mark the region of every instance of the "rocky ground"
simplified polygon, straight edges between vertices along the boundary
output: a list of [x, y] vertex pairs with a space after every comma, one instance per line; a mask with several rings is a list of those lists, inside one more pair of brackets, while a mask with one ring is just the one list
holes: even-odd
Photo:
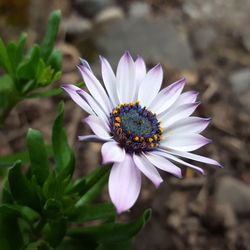
[[[94, 0], [78, 0], [48, 1], [33, 0], [29, 2], [23, 0], [23, 5], [18, 8], [29, 15], [23, 20], [17, 13], [15, 8], [7, 1], [0, 4], [0, 33], [6, 40], [18, 35], [20, 30], [27, 29], [30, 35], [30, 43], [42, 36], [44, 29], [40, 22], [45, 24], [47, 16], [39, 11], [42, 7], [48, 14], [51, 8], [59, 7], [64, 14], [59, 38], [58, 47], [63, 52], [65, 60], [62, 79], [59, 83], [76, 83], [80, 79], [75, 67], [80, 56], [90, 60], [94, 70], [99, 75], [98, 54], [104, 55], [115, 65], [123, 50], [129, 50], [135, 57], [138, 53], [145, 58], [149, 67], [160, 62], [165, 70], [165, 81], [166, 85], [184, 76], [187, 80], [186, 89], [199, 90], [202, 103], [196, 115], [213, 118], [211, 126], [207, 130], [206, 135], [214, 142], [199, 152], [217, 160], [224, 166], [223, 170], [206, 167], [207, 177], [200, 177], [188, 170], [183, 181], [164, 174], [166, 181], [157, 191], [146, 179], [140, 200], [129, 216], [134, 217], [148, 207], [153, 207], [153, 218], [135, 241], [134, 250], [185, 250], [245, 250], [250, 249], [250, 185], [250, 76], [250, 2], [246, 0], [212, 0], [208, 1], [190, 0], [165, 1], [161, 0], [136, 1]], [[42, 130], [48, 143], [57, 103], [63, 98], [66, 102], [66, 115], [65, 124], [71, 145], [75, 148], [78, 161], [77, 175], [81, 175], [93, 169], [99, 162], [99, 146], [95, 144], [84, 144], [76, 141], [76, 135], [88, 133], [81, 120], [85, 114], [64, 95], [50, 100], [37, 100], [25, 101], [13, 110], [0, 134], [0, 154], [3, 155], [25, 149], [25, 136], [28, 126]], [[104, 199], [108, 197], [104, 193]]]

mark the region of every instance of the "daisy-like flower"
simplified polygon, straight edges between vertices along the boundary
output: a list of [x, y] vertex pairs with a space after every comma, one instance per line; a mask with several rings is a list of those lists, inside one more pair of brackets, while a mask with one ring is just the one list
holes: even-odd
[[158, 64], [147, 72], [144, 60], [139, 56], [135, 62], [127, 51], [119, 61], [115, 75], [109, 63], [104, 57], [100, 57], [102, 74], [104, 87], [93, 73], [87, 61], [82, 60], [78, 68], [88, 89], [89, 93], [73, 85], [64, 85], [63, 87], [77, 105], [90, 114], [85, 120], [95, 135], [78, 136], [80, 141], [104, 142], [101, 151], [103, 164], [113, 163], [108, 183], [109, 193], [112, 201], [116, 208], [118, 213], [124, 212], [133, 206], [140, 193], [142, 173], [158, 187], [163, 180], [157, 169], [163, 170], [177, 177], [182, 178], [181, 170], [175, 163], [187, 166], [204, 175], [203, 169], [184, 160], [189, 159], [208, 164], [220, 166], [218, 162], [212, 159], [192, 153], [189, 153], [209, 143], [210, 140], [199, 134], [209, 125], [210, 119], [191, 116], [200, 103], [196, 101], [198, 92], [190, 91], [182, 93], [185, 83], [183, 78], [160, 91], [163, 79], [163, 68]]

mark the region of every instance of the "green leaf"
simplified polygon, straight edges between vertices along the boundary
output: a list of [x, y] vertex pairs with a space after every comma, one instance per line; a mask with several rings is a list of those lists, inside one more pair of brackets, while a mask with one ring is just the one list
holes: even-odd
[[8, 54], [7, 50], [4, 43], [2, 39], [0, 37], [0, 66], [2, 66], [5, 70], [6, 72], [12, 76], [14, 75], [14, 71], [9, 57]]
[[80, 207], [75, 208], [66, 216], [69, 216], [70, 220], [80, 222], [84, 222], [103, 219], [106, 220], [114, 220], [116, 216], [116, 212], [114, 207], [112, 204], [108, 203], [104, 203], [100, 204], [95, 204], [87, 205]]
[[21, 162], [19, 161], [14, 164], [14, 165], [9, 171], [8, 179], [9, 183], [10, 189], [12, 196], [16, 202], [22, 205], [25, 205], [30, 207], [37, 211], [41, 211], [41, 204], [39, 196], [37, 192], [37, 188], [34, 183], [30, 181], [22, 174], [21, 169]]
[[53, 126], [52, 137], [52, 141], [53, 149], [55, 157], [56, 165], [56, 171], [63, 177], [65, 177], [73, 174], [74, 168], [75, 160], [73, 152], [69, 146], [67, 140], [67, 138], [65, 132], [63, 128], [64, 110], [64, 105], [62, 101], [59, 105], [59, 108], [58, 113]]
[[3, 123], [8, 114], [11, 110], [16, 104], [20, 99], [19, 94], [18, 92], [11, 76], [7, 74], [6, 74], [0, 77], [0, 127]]
[[[29, 152], [27, 151], [22, 151], [24, 152], [20, 152], [4, 156], [0, 157], [0, 168], [4, 168], [13, 166], [14, 163], [19, 160], [24, 164], [25, 164], [29, 163], [30, 159], [29, 158]], [[47, 156], [49, 157], [53, 155], [53, 152], [52, 145], [45, 145], [45, 148]]]
[[35, 175], [38, 182], [41, 186], [43, 185], [49, 174], [49, 166], [48, 159], [44, 142], [42, 135], [38, 130], [30, 129], [28, 131], [27, 138], [27, 142], [31, 166], [31, 170], [34, 175]]
[[56, 89], [51, 89], [44, 92], [34, 93], [28, 96], [28, 98], [47, 98], [55, 96], [57, 96], [63, 93], [63, 90], [60, 88], [54, 88]]
[[135, 236], [139, 231], [143, 229], [145, 225], [149, 220], [151, 216], [151, 211], [152, 210], [148, 209], [139, 218], [133, 222], [127, 223], [128, 224], [113, 223], [105, 224], [98, 226], [81, 228], [69, 229], [67, 235], [73, 238], [84, 239], [86, 239], [86, 241], [90, 241], [97, 242], [100, 244], [115, 243], [121, 242], [125, 242], [129, 240]]
[[47, 32], [46, 32], [44, 40], [41, 46], [41, 54], [45, 61], [46, 63], [53, 50], [55, 43], [55, 42], [59, 28], [60, 21], [61, 17], [61, 13], [58, 9], [57, 11], [52, 12], [51, 16], [50, 14], [48, 25]]
[[19, 227], [18, 223], [18, 219], [20, 216], [19, 210], [12, 207], [14, 206], [10, 206], [6, 204], [4, 204], [0, 206], [0, 243], [1, 249], [6, 250], [22, 249], [23, 241], [21, 233]]
[[62, 217], [63, 214], [62, 209], [62, 204], [58, 200], [52, 199], [48, 199], [44, 206], [44, 213], [48, 219], [49, 220], [57, 220]]
[[[20, 79], [24, 79], [28, 80], [33, 79], [36, 77], [37, 69], [40, 57], [40, 49], [38, 45], [34, 45], [31, 50], [30, 55], [18, 66], [17, 71], [17, 77]], [[26, 92], [30, 91], [34, 86], [30, 87], [28, 87], [30, 88], [24, 92]], [[35, 85], [35, 80], [34, 83]]]
[[55, 249], [51, 247], [48, 242], [47, 242], [43, 240], [38, 240], [38, 241], [30, 243], [31, 244], [28, 244], [24, 250], [52, 250]]
[[49, 58], [48, 63], [55, 71], [60, 71], [62, 66], [62, 62], [63, 60], [62, 55], [60, 51], [55, 49], [52, 53]]
[[78, 201], [75, 206], [77, 207], [81, 207], [95, 199], [100, 192], [101, 192], [103, 188], [106, 184], [108, 180], [110, 168], [105, 168], [106, 172], [98, 179]]

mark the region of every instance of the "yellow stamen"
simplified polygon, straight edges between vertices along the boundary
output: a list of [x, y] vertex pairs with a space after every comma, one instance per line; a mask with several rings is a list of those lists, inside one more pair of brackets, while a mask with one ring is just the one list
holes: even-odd
[[136, 104], [139, 104], [141, 102], [138, 100], [136, 100]]
[[140, 137], [140, 140], [141, 142], [144, 141], [144, 137]]
[[162, 133], [163, 132], [163, 128], [161, 127], [159, 127], [159, 131]]
[[130, 106], [133, 107], [134, 106], [134, 102], [130, 102]]
[[112, 113], [113, 115], [117, 115], [118, 113], [119, 112], [115, 109]]
[[115, 120], [116, 122], [120, 123], [121, 121], [120, 117], [116, 117]]
[[149, 143], [153, 142], [153, 138], [148, 138]]
[[120, 123], [115, 123], [113, 124], [117, 127], [120, 127]]
[[155, 146], [154, 142], [153, 144], [152, 142], [150, 145], [151, 148], [154, 148]]
[[157, 135], [154, 135], [153, 137], [155, 141], [158, 139]]
[[139, 137], [137, 135], [135, 138], [134, 136], [134, 141], [139, 141]]

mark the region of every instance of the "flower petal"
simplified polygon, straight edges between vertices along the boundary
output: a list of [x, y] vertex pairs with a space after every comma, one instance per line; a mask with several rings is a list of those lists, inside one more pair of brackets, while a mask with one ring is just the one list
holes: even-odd
[[181, 135], [167, 136], [163, 137], [163, 140], [160, 145], [161, 148], [168, 149], [168, 148], [181, 151], [192, 151], [197, 149], [211, 142], [211, 140], [199, 134], [188, 134], [186, 135]]
[[138, 97], [138, 94], [139, 88], [141, 84], [142, 81], [146, 75], [146, 66], [144, 61], [142, 57], [138, 57], [135, 62], [135, 78], [136, 90], [136, 94], [135, 98], [137, 101]]
[[120, 162], [124, 160], [125, 156], [125, 150], [119, 146], [117, 142], [113, 141], [109, 142], [107, 142], [103, 144], [101, 151], [102, 155], [102, 159], [103, 159], [102, 163], [105, 164], [113, 162]]
[[151, 153], [147, 152], [149, 153], [144, 153], [144, 154], [149, 161], [158, 168], [172, 174], [177, 177], [179, 178], [183, 178], [182, 177], [181, 169], [168, 160], [161, 156], [154, 154], [154, 152]]
[[159, 114], [165, 111], [169, 108], [170, 108], [173, 103], [177, 100], [181, 93], [184, 87], [185, 83], [185, 79], [182, 79], [178, 81], [165, 88], [159, 92], [151, 104], [150, 103], [149, 110], [150, 110], [157, 114]]
[[156, 168], [155, 168], [153, 164], [152, 164], [142, 155], [139, 156], [135, 154], [133, 155], [133, 159], [138, 169], [148, 178], [153, 182], [156, 187], [160, 187], [159, 186], [163, 180], [160, 175]]
[[81, 74], [86, 85], [93, 98], [97, 101], [104, 110], [106, 114], [109, 114], [111, 112], [112, 108], [110, 101], [104, 89], [99, 81], [94, 75], [88, 68], [81, 65], [78, 65], [78, 69], [80, 70]]
[[162, 127], [165, 129], [169, 127], [176, 122], [180, 120], [190, 116], [195, 110], [198, 107], [200, 103], [188, 103], [190, 104], [185, 104], [178, 107], [167, 112], [162, 116], [160, 114], [160, 119], [162, 122]]
[[124, 161], [119, 163], [115, 163], [112, 168], [110, 173], [108, 186], [111, 199], [116, 208], [116, 209], [119, 214], [131, 208], [137, 199], [139, 195], [141, 187], [141, 174], [137, 167], [136, 167], [131, 155], [127, 154], [126, 153]]
[[100, 56], [101, 66], [102, 71], [102, 75], [103, 81], [109, 96], [111, 100], [114, 107], [116, 107], [119, 103], [118, 95], [117, 93], [116, 78], [114, 73], [109, 63], [105, 57]]
[[138, 99], [141, 103], [142, 106], [149, 106], [153, 99], [155, 98], [159, 91], [161, 87], [163, 79], [163, 72], [162, 68], [160, 64], [158, 64], [147, 73], [145, 77], [142, 81], [140, 85], [138, 95]]
[[107, 142], [107, 139], [103, 139], [95, 135], [86, 135], [84, 136], [78, 136], [78, 140], [80, 141], [91, 142], [98, 142], [96, 143], [101, 142], [99, 143]]
[[92, 70], [87, 60], [86, 60], [82, 58], [80, 58], [80, 65], [81, 65], [89, 69], [89, 71], [93, 72], [92, 71]]
[[220, 163], [215, 160], [214, 160], [210, 158], [199, 155], [194, 154], [189, 152], [185, 152], [174, 150], [169, 150], [170, 153], [181, 157], [189, 159], [200, 162], [212, 165], [215, 165], [219, 167], [223, 167]]
[[158, 155], [160, 155], [169, 159], [177, 162], [181, 164], [189, 167], [195, 170], [200, 173], [200, 174], [205, 175], [204, 171], [203, 169], [192, 164], [186, 162], [170, 154], [165, 151], [156, 151], [155, 153]]
[[107, 140], [111, 139], [111, 137], [109, 133], [109, 129], [105, 123], [99, 118], [96, 116], [91, 115], [84, 119], [84, 120], [89, 126], [96, 135], [102, 139]]
[[117, 90], [120, 103], [128, 103], [134, 99], [135, 95], [136, 88], [135, 81], [135, 65], [133, 60], [129, 52], [125, 52], [123, 56], [121, 58], [118, 64], [116, 77], [117, 75]]
[[74, 102], [78, 105], [88, 113], [94, 115], [94, 113], [90, 106], [89, 105], [77, 92], [80, 88], [77, 87], [73, 85], [63, 85], [62, 88], [67, 92]]
[[168, 128], [166, 131], [167, 134], [172, 135], [184, 134], [191, 133], [201, 133], [209, 124], [211, 120], [210, 118], [191, 117], [187, 117], [178, 121], [170, 126]]

